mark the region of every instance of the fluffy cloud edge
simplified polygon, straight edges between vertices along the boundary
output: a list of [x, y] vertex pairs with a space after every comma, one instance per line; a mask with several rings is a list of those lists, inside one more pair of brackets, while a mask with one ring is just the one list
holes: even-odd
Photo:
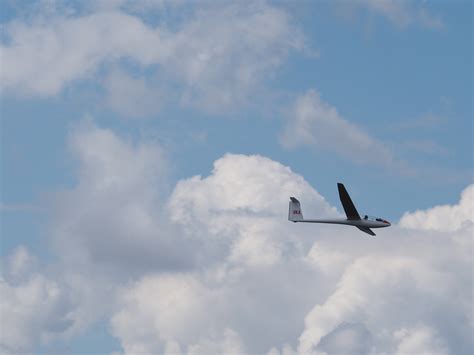
[[411, 229], [428, 230], [444, 232], [452, 232], [468, 227], [474, 223], [474, 184], [471, 184], [462, 191], [460, 198], [459, 203], [452, 205], [443, 205], [437, 206], [424, 210], [418, 210], [414, 212], [405, 212], [399, 222], [400, 226]]

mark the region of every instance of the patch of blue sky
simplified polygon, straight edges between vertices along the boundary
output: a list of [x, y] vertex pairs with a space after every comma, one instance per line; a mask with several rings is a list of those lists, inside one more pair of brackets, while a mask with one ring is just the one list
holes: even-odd
[[2, 209], [1, 214], [1, 255], [7, 255], [20, 244], [26, 245], [41, 257], [49, 258], [51, 256], [48, 248], [46, 227], [48, 218], [47, 208], [48, 200], [53, 192], [59, 189], [72, 186], [74, 182], [73, 172], [74, 165], [68, 161], [67, 148], [66, 142], [67, 138], [68, 126], [72, 119], [70, 106], [41, 100], [18, 100], [10, 97], [2, 99], [1, 120], [2, 141], [1, 196]]
[[119, 352], [121, 347], [117, 339], [110, 335], [110, 324], [105, 320], [100, 320], [89, 327], [83, 333], [69, 340], [63, 341], [58, 341], [41, 345], [37, 352], [41, 354], [53, 354], [57, 353], [68, 354], [104, 354], [108, 353]]
[[[452, 173], [454, 182], [446, 186], [446, 176], [426, 180], [426, 174], [421, 174], [423, 182], [428, 182], [431, 187], [423, 196], [427, 198], [426, 203], [441, 203], [433, 200], [433, 196], [443, 199], [456, 194], [469, 183], [472, 170], [472, 83], [467, 77], [471, 71], [472, 55], [472, 19], [469, 11], [459, 5], [451, 7], [436, 3], [432, 12], [448, 10], [444, 29], [429, 30], [413, 24], [405, 28], [398, 28], [381, 17], [373, 17], [371, 28], [365, 28], [352, 21], [347, 21], [313, 9], [302, 18], [305, 30], [320, 53], [319, 57], [292, 56], [291, 69], [286, 69], [280, 77], [281, 85], [303, 93], [307, 88], [316, 88], [321, 94], [324, 101], [335, 107], [344, 118], [359, 125], [372, 136], [393, 147], [397, 156], [398, 146], [409, 140], [433, 141], [450, 152], [449, 156], [425, 156], [416, 151], [403, 155], [422, 172], [439, 169], [446, 175]], [[362, 179], [359, 183], [374, 178], [372, 169], [365, 167], [353, 167], [347, 162], [342, 162], [340, 172], [350, 168], [350, 176], [361, 171]], [[401, 130], [399, 124], [422, 120], [425, 115], [440, 117], [438, 121], [433, 120], [431, 128], [414, 125]], [[387, 187], [398, 183], [398, 178], [388, 174], [375, 174], [379, 176], [378, 185]], [[405, 188], [412, 193], [415, 187], [420, 185], [420, 179], [407, 180]], [[309, 162], [310, 158], [304, 148], [299, 151]], [[407, 200], [399, 200], [404, 205]], [[403, 208], [400, 204], [399, 214]]]

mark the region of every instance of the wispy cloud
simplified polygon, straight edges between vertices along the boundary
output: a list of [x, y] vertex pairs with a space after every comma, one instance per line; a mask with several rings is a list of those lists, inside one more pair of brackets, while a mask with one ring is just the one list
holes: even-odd
[[368, 164], [397, 170], [401, 173], [406, 173], [410, 171], [407, 165], [395, 157], [388, 145], [377, 139], [372, 137], [360, 127], [350, 122], [341, 116], [335, 107], [323, 101], [317, 91], [311, 90], [298, 97], [294, 105], [288, 114], [285, 128], [281, 136], [281, 143], [288, 148], [293, 148], [305, 146], [333, 153], [358, 164]]
[[43, 210], [39, 207], [33, 204], [29, 203], [0, 203], [0, 211], [3, 212], [39, 212]]
[[399, 130], [426, 129], [432, 129], [437, 128], [444, 124], [447, 120], [445, 116], [441, 114], [437, 114], [432, 112], [428, 112], [416, 118], [409, 120], [403, 120], [398, 122], [391, 125], [391, 129]]
[[406, 1], [388, 0], [357, 0], [350, 3], [348, 6], [364, 8], [373, 14], [384, 17], [399, 28], [405, 28], [411, 25], [417, 25], [429, 29], [441, 30], [445, 28], [445, 24], [440, 16], [435, 15], [428, 10], [426, 4], [418, 1], [414, 1], [410, 0]]
[[[249, 6], [243, 3], [214, 6], [197, 6], [187, 18], [170, 26], [165, 20], [156, 25], [149, 24], [140, 17], [143, 13], [129, 13], [115, 6], [111, 8], [96, 7], [94, 12], [65, 15], [60, 15], [54, 12], [44, 17], [39, 16], [28, 22], [17, 19], [5, 24], [2, 45], [1, 83], [6, 92], [47, 97], [58, 95], [66, 88], [81, 80], [96, 80], [111, 64], [118, 66], [126, 59], [141, 69], [137, 72], [147, 71], [147, 78], [135, 75], [130, 78], [113, 71], [105, 81], [109, 105], [124, 114], [144, 114], [159, 108], [163, 102], [161, 92], [152, 92], [157, 88], [172, 92], [182, 104], [189, 105], [213, 112], [221, 112], [249, 101], [259, 88], [285, 60], [291, 50], [301, 51], [305, 49], [305, 38], [284, 9], [261, 2]], [[121, 95], [120, 101], [115, 98], [129, 87], [127, 83], [141, 91], [152, 91], [142, 99], [137, 99], [136, 95]], [[151, 108], [153, 97], [157, 97], [157, 107]], [[152, 79], [155, 85], [147, 85]]]
[[108, 73], [104, 81], [105, 97], [105, 102], [107, 106], [124, 117], [128, 118], [143, 117], [147, 117], [158, 113], [165, 104], [167, 99], [166, 91], [155, 84], [151, 83], [145, 76], [134, 77], [126, 71], [120, 68], [116, 68]]
[[410, 140], [404, 141], [398, 144], [399, 149], [410, 152], [425, 154], [441, 157], [446, 157], [452, 155], [452, 153], [448, 148], [444, 146], [439, 144], [432, 140], [421, 139], [419, 140]]

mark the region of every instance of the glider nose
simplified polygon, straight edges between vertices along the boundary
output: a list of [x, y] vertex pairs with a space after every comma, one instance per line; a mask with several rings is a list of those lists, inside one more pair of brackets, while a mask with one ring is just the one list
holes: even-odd
[[385, 220], [383, 221], [386, 225], [387, 223], [387, 226], [391, 226], [391, 223], [389, 221]]

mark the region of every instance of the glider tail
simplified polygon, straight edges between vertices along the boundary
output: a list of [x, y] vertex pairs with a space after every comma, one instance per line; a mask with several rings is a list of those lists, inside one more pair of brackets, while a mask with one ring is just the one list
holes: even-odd
[[296, 198], [292, 197], [290, 197], [289, 208], [288, 216], [288, 220], [294, 222], [302, 221], [303, 219], [303, 215], [301, 209], [300, 203]]

